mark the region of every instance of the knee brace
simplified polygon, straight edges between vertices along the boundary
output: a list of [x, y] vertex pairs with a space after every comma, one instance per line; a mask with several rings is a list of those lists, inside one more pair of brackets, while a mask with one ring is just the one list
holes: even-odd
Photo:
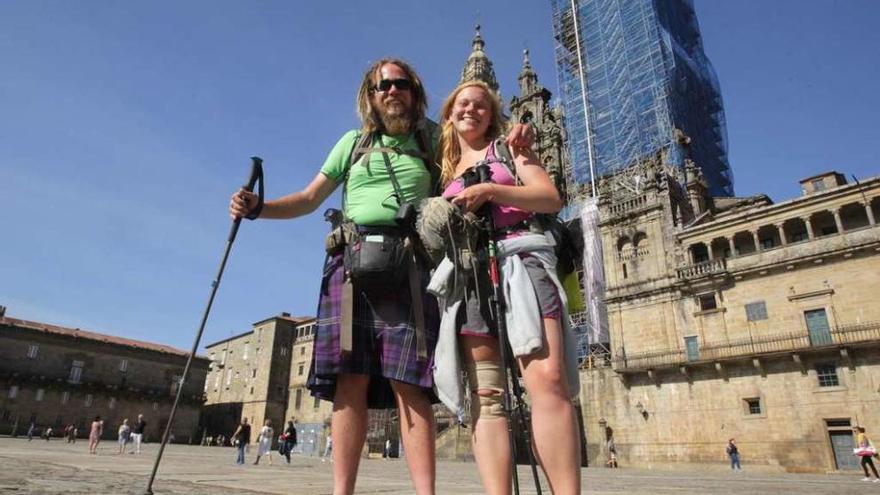
[[[500, 364], [494, 361], [467, 362], [466, 367], [469, 387], [471, 391], [471, 426], [473, 427], [479, 418], [490, 420], [500, 419], [505, 417], [504, 409], [502, 404], [503, 382], [504, 377]], [[479, 395], [478, 391], [491, 391], [491, 395]]]

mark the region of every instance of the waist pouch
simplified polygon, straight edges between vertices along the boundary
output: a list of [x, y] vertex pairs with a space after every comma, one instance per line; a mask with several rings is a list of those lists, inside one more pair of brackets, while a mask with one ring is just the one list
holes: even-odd
[[407, 273], [406, 255], [408, 250], [405, 244], [405, 238], [400, 231], [392, 228], [380, 229], [359, 227], [353, 243], [346, 244], [344, 251], [344, 267], [349, 276], [353, 281], [362, 282], [381, 282], [385, 284], [392, 282], [400, 282]]

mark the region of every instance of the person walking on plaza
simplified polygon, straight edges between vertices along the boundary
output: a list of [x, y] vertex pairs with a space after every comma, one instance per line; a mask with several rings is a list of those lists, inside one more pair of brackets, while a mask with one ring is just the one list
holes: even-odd
[[870, 439], [866, 436], [864, 427], [858, 426], [854, 426], [853, 431], [856, 447], [853, 453], [861, 458], [860, 463], [865, 476], [861, 481], [871, 481], [870, 474], [868, 469], [869, 465], [874, 476], [873, 482], [880, 482], [880, 477], [873, 461], [873, 457], [877, 455], [877, 451]]
[[736, 473], [741, 471], [740, 458], [739, 451], [734, 438], [730, 438], [725, 450], [728, 456], [730, 461], [731, 469]]
[[270, 465], [273, 465], [272, 452], [272, 444], [274, 436], [274, 431], [271, 425], [272, 423], [270, 419], [266, 419], [257, 439], [258, 449], [254, 465], [258, 465], [260, 458], [265, 455], [268, 459]]
[[44, 437], [47, 442], [50, 441], [51, 438], [53, 433], [53, 429], [50, 425], [50, 427], [47, 427], [44, 433]]
[[127, 417], [120, 426], [118, 430], [118, 449], [117, 454], [124, 454], [125, 452], [126, 445], [130, 440], [131, 430]]
[[331, 434], [326, 437], [325, 449], [321, 459], [322, 463], [326, 462], [328, 458], [332, 464], [333, 462], [333, 439]]
[[292, 450], [297, 443], [297, 434], [295, 425], [293, 419], [287, 422], [287, 426], [283, 434], [282, 453], [285, 456], [287, 464], [290, 464], [290, 457]]
[[65, 429], [64, 433], [68, 443], [75, 443], [76, 439], [76, 428], [73, 424], [69, 424]]
[[91, 425], [89, 437], [89, 450], [90, 454], [97, 454], [97, 448], [102, 436], [103, 432], [103, 422], [98, 414], [94, 419]]
[[31, 423], [26, 434], [29, 442], [32, 441], [36, 430], [36, 427], [35, 422], [31, 422]]
[[241, 465], [245, 464], [245, 454], [248, 444], [250, 443], [251, 427], [248, 423], [247, 418], [242, 418], [241, 422], [231, 437], [233, 444], [236, 448], [237, 455], [235, 463]]
[[134, 447], [130, 454], [140, 454], [141, 450], [141, 444], [143, 440], [144, 432], [147, 424], [142, 414], [138, 414], [137, 420], [131, 430], [131, 438], [134, 443]]

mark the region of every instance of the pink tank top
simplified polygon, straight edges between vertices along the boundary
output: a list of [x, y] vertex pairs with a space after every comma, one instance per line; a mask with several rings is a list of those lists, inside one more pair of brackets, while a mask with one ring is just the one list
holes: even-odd
[[[532, 212], [515, 207], [492, 203], [492, 210], [493, 218], [496, 228], [505, 228], [513, 226], [526, 220], [532, 216]], [[492, 182], [501, 185], [516, 186], [516, 181], [505, 165], [496, 158], [493, 141], [490, 145], [487, 151], [486, 158], [490, 163], [491, 178]], [[464, 189], [463, 184], [463, 179], [459, 176], [448, 184], [442, 193], [442, 197], [450, 199], [459, 193]]]

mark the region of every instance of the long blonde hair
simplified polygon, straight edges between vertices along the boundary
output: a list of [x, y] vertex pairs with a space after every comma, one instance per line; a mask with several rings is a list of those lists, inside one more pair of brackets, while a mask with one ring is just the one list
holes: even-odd
[[449, 119], [456, 99], [460, 92], [469, 87], [478, 87], [483, 89], [488, 96], [492, 113], [492, 119], [486, 131], [486, 138], [492, 140], [502, 135], [505, 129], [505, 125], [500, 98], [487, 84], [481, 81], [474, 80], [465, 82], [456, 87], [443, 103], [440, 110], [441, 132], [439, 143], [439, 147], [441, 159], [441, 171], [440, 182], [443, 187], [455, 177], [455, 167], [461, 159], [461, 150], [456, 129]]
[[412, 83], [411, 95], [412, 93], [411, 126], [415, 126], [420, 121], [424, 119], [427, 106], [427, 98], [421, 81], [413, 68], [407, 63], [397, 58], [386, 57], [377, 61], [370, 66], [364, 74], [357, 96], [357, 112], [361, 120], [363, 133], [367, 134], [382, 129], [382, 122], [377, 110], [373, 106], [372, 96], [375, 90], [374, 86], [376, 73], [386, 64], [392, 64], [398, 66]]

